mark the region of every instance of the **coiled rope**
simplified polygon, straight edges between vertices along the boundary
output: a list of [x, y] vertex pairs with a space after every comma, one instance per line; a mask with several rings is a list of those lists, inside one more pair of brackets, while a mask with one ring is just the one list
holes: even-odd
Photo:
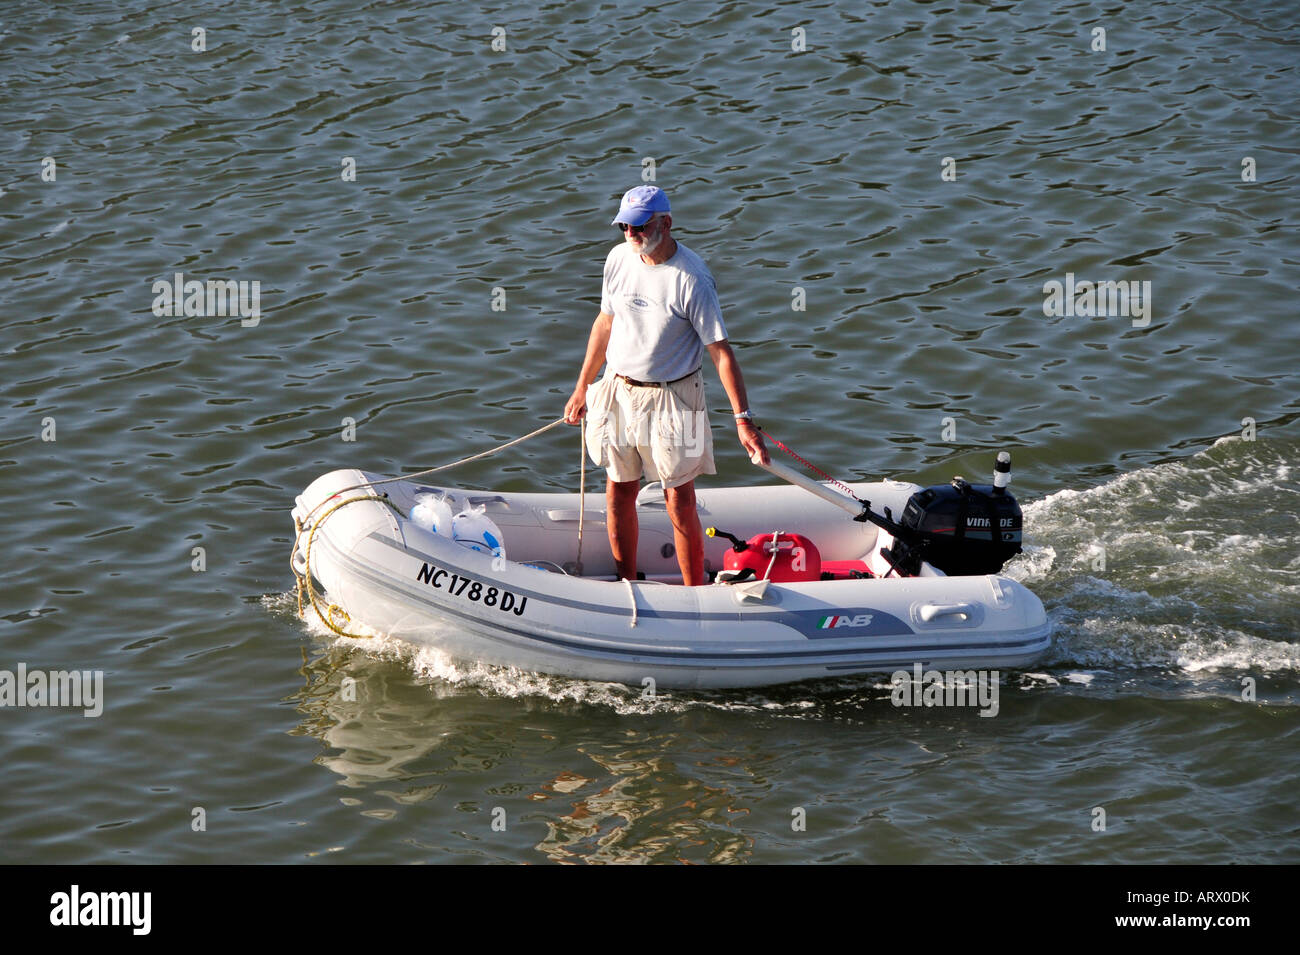
[[345, 622], [350, 622], [350, 617], [344, 609], [335, 603], [330, 603], [323, 613], [321, 609], [323, 602], [314, 589], [310, 570], [310, 558], [315, 535], [326, 519], [335, 512], [346, 505], [362, 501], [382, 501], [395, 511], [398, 510], [387, 497], [378, 498], [370, 495], [360, 495], [338, 502], [322, 515], [311, 528], [304, 557], [303, 573], [299, 574], [291, 559], [291, 566], [297, 579], [297, 599], [299, 617], [303, 616], [302, 593], [306, 590], [311, 607], [315, 609], [322, 622], [336, 634], [355, 639], [361, 639], [369, 635], [351, 633], [347, 632], [334, 622], [335, 613], [342, 615]]

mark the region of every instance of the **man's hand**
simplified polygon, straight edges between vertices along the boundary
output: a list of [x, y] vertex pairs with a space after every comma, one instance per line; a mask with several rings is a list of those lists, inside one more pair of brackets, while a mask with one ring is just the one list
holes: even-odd
[[565, 408], [564, 419], [566, 423], [577, 426], [586, 413], [586, 396], [587, 386], [579, 385], [574, 391], [567, 403]]
[[751, 421], [743, 419], [737, 422], [739, 437], [742, 445], [745, 449], [753, 463], [766, 465], [771, 463], [770, 456], [764, 444], [761, 434]]

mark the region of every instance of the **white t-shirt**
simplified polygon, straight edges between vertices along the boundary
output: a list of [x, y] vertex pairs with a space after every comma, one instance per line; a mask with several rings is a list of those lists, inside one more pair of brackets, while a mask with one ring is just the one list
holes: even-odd
[[678, 241], [674, 255], [661, 265], [647, 265], [625, 241], [611, 250], [605, 262], [600, 310], [614, 316], [605, 359], [610, 370], [638, 380], [664, 382], [688, 376], [702, 365], [705, 345], [727, 339], [713, 276], [701, 258]]

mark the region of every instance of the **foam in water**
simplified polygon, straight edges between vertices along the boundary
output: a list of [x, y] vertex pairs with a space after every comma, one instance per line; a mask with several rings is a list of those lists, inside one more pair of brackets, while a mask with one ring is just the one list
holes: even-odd
[[1050, 663], [1132, 667], [1171, 666], [1190, 673], [1239, 670], [1261, 672], [1299, 669], [1296, 555], [1300, 550], [1299, 489], [1291, 481], [1291, 470], [1266, 443], [1226, 439], [1189, 458], [1128, 473], [1088, 490], [1064, 490], [1024, 506], [1027, 547], [1006, 571], [1036, 590], [1054, 622], [1056, 649]]
[[[774, 701], [755, 691], [711, 699], [696, 693], [688, 694], [662, 689], [653, 697], [643, 696], [641, 688], [614, 683], [593, 682], [456, 659], [436, 648], [412, 643], [351, 621], [344, 628], [358, 637], [341, 637], [324, 624], [317, 613], [308, 611], [304, 623], [310, 633], [338, 648], [361, 651], [375, 657], [408, 665], [418, 677], [456, 687], [479, 690], [507, 698], [539, 697], [555, 702], [572, 702], [607, 707], [620, 715], [676, 713], [697, 707], [732, 712], [755, 711], [789, 715], [798, 714], [816, 705], [808, 700]], [[264, 605], [274, 612], [296, 615], [296, 598], [293, 591], [263, 598]], [[329, 604], [328, 596], [320, 595], [323, 603]]]

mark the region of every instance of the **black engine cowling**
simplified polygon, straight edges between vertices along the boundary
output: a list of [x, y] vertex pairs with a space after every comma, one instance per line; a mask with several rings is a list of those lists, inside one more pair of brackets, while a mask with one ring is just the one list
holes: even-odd
[[993, 485], [971, 485], [960, 478], [954, 478], [952, 484], [929, 487], [912, 494], [894, 531], [896, 542], [889, 555], [900, 573], [913, 575], [919, 572], [921, 561], [926, 561], [950, 576], [997, 574], [1010, 558], [1021, 552], [1023, 521], [1022, 511], [1013, 495], [1004, 490], [996, 491]]

